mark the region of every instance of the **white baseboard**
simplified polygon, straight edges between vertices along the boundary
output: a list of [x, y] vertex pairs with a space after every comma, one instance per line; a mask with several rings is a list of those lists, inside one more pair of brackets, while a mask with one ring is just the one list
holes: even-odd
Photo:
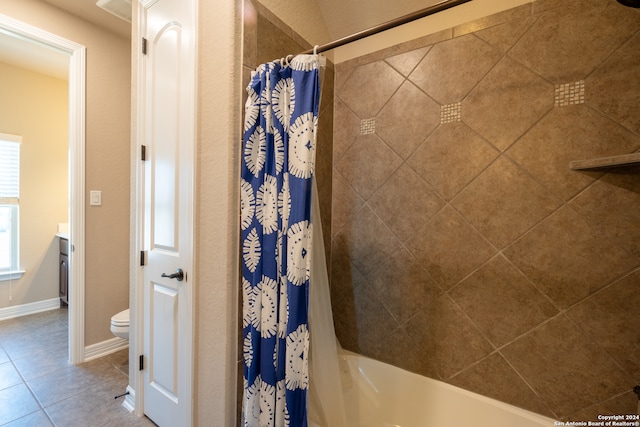
[[131, 413], [133, 413], [135, 409], [135, 391], [129, 384], [126, 389], [126, 390], [129, 394], [125, 396], [125, 398], [122, 404], [122, 406], [126, 409]]
[[0, 321], [23, 316], [60, 308], [60, 298], [54, 298], [52, 299], [44, 300], [36, 302], [2, 308], [0, 310]]
[[123, 349], [128, 348], [129, 341], [118, 337], [114, 337], [114, 338], [90, 345], [85, 347], [84, 356], [84, 362], [99, 358]]

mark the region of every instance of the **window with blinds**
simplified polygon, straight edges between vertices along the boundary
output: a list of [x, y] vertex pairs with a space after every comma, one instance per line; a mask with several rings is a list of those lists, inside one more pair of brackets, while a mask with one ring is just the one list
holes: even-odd
[[19, 209], [20, 187], [20, 145], [22, 140], [20, 136], [0, 133], [0, 280], [8, 280], [14, 277], [10, 272], [16, 272], [19, 268]]

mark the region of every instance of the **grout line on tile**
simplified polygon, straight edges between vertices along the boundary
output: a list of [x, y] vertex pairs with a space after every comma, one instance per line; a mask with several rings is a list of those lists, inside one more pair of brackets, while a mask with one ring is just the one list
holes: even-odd
[[537, 23], [540, 18], [540, 15], [535, 13], [533, 9], [533, 5], [534, 1], [530, 4], [532, 5], [531, 14], [529, 17], [525, 18], [521, 18], [522, 20], [526, 19], [533, 18], [532, 21], [529, 26], [505, 52], [504, 51], [505, 56], [509, 56], [510, 59], [514, 59], [509, 55], [509, 53], [515, 46], [519, 44], [522, 39], [531, 29]]
[[470, 317], [467, 313], [455, 300], [450, 294], [448, 290], [445, 294], [449, 300], [463, 315], [472, 325], [480, 336], [492, 347], [492, 351], [481, 359], [484, 359], [498, 350], [498, 348], [493, 342], [478, 325], [473, 318]]
[[465, 95], [459, 100], [462, 104], [469, 96], [487, 77], [496, 67], [504, 61], [506, 57], [505, 53], [499, 51], [498, 49], [481, 38], [474, 33], [470, 33], [465, 35], [473, 37], [497, 52], [501, 56], [485, 73], [478, 77], [477, 82], [471, 86]]
[[[622, 365], [614, 355], [610, 354], [607, 350], [603, 348], [602, 350], [613, 363], [623, 372], [630, 378], [630, 384], [635, 382], [634, 374], [632, 372], [628, 372], [626, 368]], [[581, 327], [579, 323], [574, 321], [569, 315], [567, 310], [565, 313], [565, 317], [576, 327], [578, 331], [584, 335], [590, 342], [599, 342], [587, 330]]]
[[545, 406], [550, 413], [553, 414], [553, 418], [560, 419], [558, 415], [551, 407], [547, 401], [542, 394], [538, 393], [537, 391], [512, 364], [502, 353], [499, 349], [498, 352], [505, 361], [509, 366], [524, 383], [529, 389]]
[[473, 367], [476, 366], [486, 360], [492, 356], [496, 354], [500, 354], [498, 350], [494, 348], [491, 352], [477, 360], [471, 363], [443, 380], [449, 383], [449, 381]]
[[632, 44], [632, 40], [640, 33], [640, 28], [630, 35], [628, 39], [623, 42], [616, 48], [611, 51], [609, 55], [603, 58], [601, 63], [594, 67], [591, 71], [587, 73], [583, 80], [585, 80], [589, 78], [595, 74], [603, 67], [608, 63], [610, 59], [616, 55], [620, 50], [624, 49], [627, 45]]

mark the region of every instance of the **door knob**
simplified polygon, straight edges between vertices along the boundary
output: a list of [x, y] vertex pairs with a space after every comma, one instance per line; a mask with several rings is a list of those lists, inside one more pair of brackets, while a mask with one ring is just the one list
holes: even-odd
[[172, 279], [176, 279], [178, 281], [183, 281], [184, 277], [184, 273], [182, 269], [178, 268], [175, 273], [168, 275], [166, 273], [162, 273], [161, 277], [166, 278]]

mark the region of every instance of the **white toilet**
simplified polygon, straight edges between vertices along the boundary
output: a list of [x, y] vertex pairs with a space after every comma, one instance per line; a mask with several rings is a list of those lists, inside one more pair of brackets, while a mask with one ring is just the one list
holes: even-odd
[[120, 312], [111, 317], [111, 325], [110, 329], [113, 334], [118, 337], [129, 340], [130, 309], [128, 308]]

